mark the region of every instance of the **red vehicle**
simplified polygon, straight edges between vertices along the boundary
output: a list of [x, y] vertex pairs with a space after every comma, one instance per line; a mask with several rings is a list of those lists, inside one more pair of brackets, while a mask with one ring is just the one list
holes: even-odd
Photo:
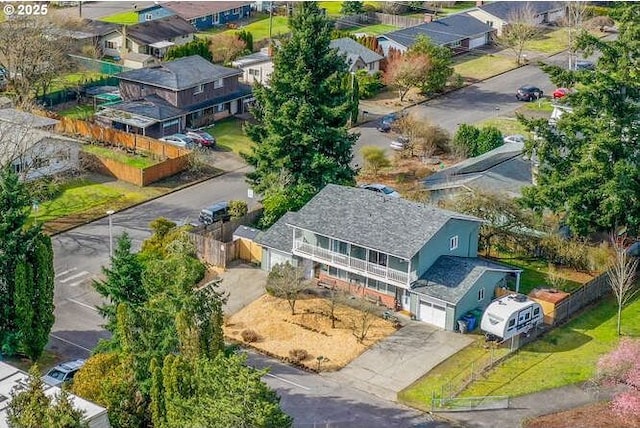
[[566, 88], [557, 88], [553, 93], [552, 95], [554, 99], [557, 99], [562, 98], [571, 92], [570, 91], [570, 90]]

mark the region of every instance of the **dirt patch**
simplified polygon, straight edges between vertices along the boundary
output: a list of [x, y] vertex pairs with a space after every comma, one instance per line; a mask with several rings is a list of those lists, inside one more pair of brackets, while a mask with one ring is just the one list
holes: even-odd
[[601, 428], [609, 428], [613, 427], [620, 428], [632, 428], [640, 426], [640, 416], [638, 417], [626, 420], [613, 413], [609, 407], [609, 403], [603, 402], [581, 407], [558, 413], [542, 416], [526, 422], [523, 425], [524, 428], [571, 428], [578, 427]]
[[335, 329], [331, 328], [331, 322], [326, 313], [326, 299], [313, 297], [296, 302], [296, 315], [291, 315], [287, 301], [268, 295], [264, 295], [240, 311], [227, 319], [224, 329], [225, 337], [242, 342], [242, 330], [255, 330], [261, 339], [251, 344], [256, 348], [287, 359], [292, 349], [305, 349], [309, 357], [300, 363], [314, 370], [318, 368], [317, 357], [321, 356], [328, 359], [322, 363], [321, 371], [332, 371], [342, 368], [375, 343], [396, 331], [390, 322], [375, 317], [368, 334], [363, 343], [358, 343], [348, 325], [349, 320], [358, 317], [359, 312], [351, 307], [340, 305], [335, 312], [338, 319]]

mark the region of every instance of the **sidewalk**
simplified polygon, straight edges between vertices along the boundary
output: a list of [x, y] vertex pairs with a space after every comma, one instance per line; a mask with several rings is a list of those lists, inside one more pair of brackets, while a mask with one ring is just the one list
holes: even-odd
[[517, 397], [511, 399], [511, 405], [509, 409], [478, 411], [437, 413], [438, 416], [467, 427], [480, 428], [519, 428], [524, 420], [547, 414], [555, 413], [590, 404], [610, 399], [613, 394], [612, 390], [587, 391], [579, 385], [571, 385]]

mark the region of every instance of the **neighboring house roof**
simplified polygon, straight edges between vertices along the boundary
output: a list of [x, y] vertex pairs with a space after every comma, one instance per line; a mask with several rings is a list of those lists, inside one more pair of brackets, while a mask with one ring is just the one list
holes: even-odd
[[517, 11], [529, 8], [537, 15], [551, 11], [560, 9], [564, 6], [561, 2], [547, 1], [529, 1], [525, 2], [521, 1], [498, 1], [496, 2], [491, 2], [478, 7], [478, 9], [497, 17], [506, 22], [508, 22], [510, 17]]
[[126, 32], [127, 38], [131, 39], [140, 44], [146, 45], [196, 33], [195, 29], [189, 22], [178, 16], [170, 16], [165, 18], [143, 22], [138, 24], [126, 27]]
[[156, 60], [156, 58], [151, 55], [141, 53], [133, 52], [128, 52], [123, 55], [122, 56], [123, 59], [128, 60], [139, 62], [143, 62], [151, 60]]
[[119, 30], [121, 28], [117, 25], [112, 23], [96, 20], [87, 19], [83, 28], [84, 31], [91, 34], [95, 36], [104, 36]]
[[463, 187], [469, 189], [476, 189], [489, 192], [500, 193], [505, 193], [511, 196], [519, 196], [523, 187], [532, 184], [531, 161], [525, 159], [522, 155], [524, 143], [507, 143], [482, 155], [465, 160], [448, 168], [439, 171], [427, 177], [424, 181], [427, 190], [432, 191]]
[[181, 58], [155, 66], [138, 69], [119, 73], [116, 77], [120, 79], [142, 83], [177, 91], [194, 87], [200, 84], [212, 82], [219, 79], [242, 74], [241, 70], [216, 65], [197, 55]]
[[388, 198], [370, 190], [329, 184], [307, 203], [288, 224], [322, 235], [390, 254], [408, 260], [413, 256], [448, 222], [453, 219], [482, 223], [479, 218], [441, 209], [431, 205], [418, 203], [399, 198]]
[[232, 1], [215, 1], [181, 2], [170, 2], [159, 5], [173, 12], [177, 15], [187, 20], [203, 17], [231, 10], [232, 9], [250, 5], [252, 2]]
[[271, 62], [273, 58], [268, 53], [267, 49], [260, 50], [261, 51], [244, 56], [238, 58], [231, 63], [235, 67], [241, 68], [257, 64]]
[[[155, 95], [149, 95], [140, 100], [132, 101], [128, 101], [113, 105], [108, 108], [111, 110], [115, 110], [146, 118], [152, 119], [156, 122], [174, 118], [184, 115], [185, 111], [171, 105], [161, 98]], [[112, 117], [113, 119], [117, 119], [116, 117]]]
[[54, 126], [60, 122], [58, 120], [45, 117], [26, 112], [12, 108], [7, 108], [3, 109], [0, 109], [0, 121], [26, 126], [30, 128], [45, 128]]
[[264, 247], [277, 250], [289, 254], [292, 252], [293, 240], [293, 229], [286, 225], [295, 219], [297, 213], [291, 212], [287, 212], [266, 231], [261, 231], [253, 241]]
[[33, 153], [34, 147], [42, 143], [63, 144], [77, 144], [77, 141], [41, 130], [35, 129], [28, 124], [17, 124], [0, 121], [0, 168], [24, 156]]
[[346, 37], [344, 38], [335, 39], [330, 42], [330, 47], [340, 50], [339, 52], [346, 55], [348, 59], [359, 58], [366, 64], [374, 63], [383, 59], [383, 56], [357, 42], [350, 38]]
[[476, 37], [494, 31], [490, 25], [482, 22], [466, 13], [458, 13], [438, 20], [406, 28], [382, 35], [382, 36], [408, 48], [414, 44], [418, 36], [424, 35], [437, 45], [444, 45], [456, 42], [464, 39]]
[[[25, 385], [28, 379], [28, 375], [17, 368], [0, 361], [0, 428], [8, 427], [7, 408], [11, 401], [11, 393], [16, 387]], [[86, 421], [93, 421], [108, 411], [104, 408], [70, 393], [70, 397], [73, 407], [85, 412], [82, 418]], [[60, 394], [61, 388], [43, 384], [44, 391], [47, 396], [53, 398], [53, 396]]]
[[417, 293], [436, 298], [455, 305], [468, 293], [483, 274], [489, 271], [495, 271], [507, 273], [522, 272], [519, 269], [475, 257], [440, 256], [436, 261], [420, 278], [411, 284], [411, 290]]

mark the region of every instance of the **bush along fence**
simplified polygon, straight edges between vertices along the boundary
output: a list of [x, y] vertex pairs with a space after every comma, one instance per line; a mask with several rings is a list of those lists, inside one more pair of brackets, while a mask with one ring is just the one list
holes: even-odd
[[105, 128], [82, 120], [67, 118], [60, 118], [55, 130], [62, 134], [74, 137], [79, 137], [92, 142], [97, 142], [133, 153], [141, 151], [152, 153], [160, 160], [156, 164], [145, 168], [137, 168], [112, 159], [103, 158], [96, 155], [85, 155], [93, 158], [89, 165], [94, 167], [100, 172], [139, 186], [146, 186], [162, 179], [176, 174], [186, 169], [189, 163], [190, 151], [163, 142], [155, 139], [135, 134], [128, 133], [110, 128]]

